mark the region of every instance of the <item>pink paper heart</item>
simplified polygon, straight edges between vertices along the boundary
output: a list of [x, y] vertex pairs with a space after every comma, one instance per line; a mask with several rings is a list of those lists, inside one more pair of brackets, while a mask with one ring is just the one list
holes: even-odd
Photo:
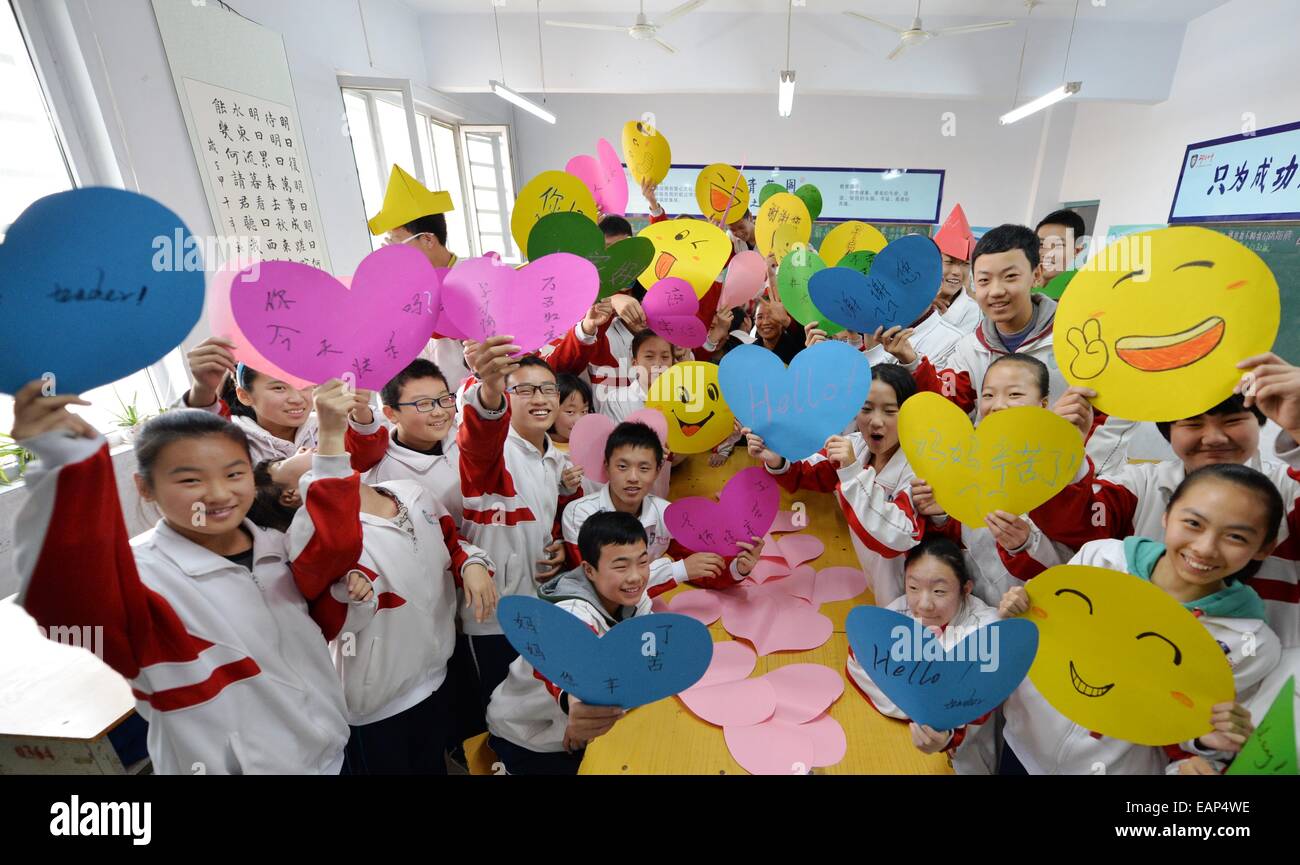
[[814, 749], [813, 765], [817, 767], [827, 767], [835, 765], [844, 759], [847, 752], [847, 740], [843, 727], [828, 714], [823, 714], [809, 722], [800, 725], [800, 729], [812, 738]]
[[838, 671], [819, 664], [792, 664], [772, 669], [763, 678], [771, 683], [776, 692], [777, 706], [772, 718], [796, 724], [801, 724], [812, 720], [825, 712], [843, 694], [844, 680]]
[[762, 537], [767, 531], [779, 507], [780, 491], [774, 479], [761, 467], [749, 467], [738, 472], [726, 483], [717, 502], [705, 497], [686, 497], [673, 502], [665, 512], [665, 522], [674, 539], [690, 550], [702, 552], [713, 552], [728, 558], [740, 552], [736, 541], [749, 542], [752, 537]]
[[762, 558], [776, 558], [786, 563], [789, 567], [794, 568], [803, 563], [815, 559], [824, 553], [825, 543], [815, 536], [807, 534], [785, 535], [779, 539], [773, 538], [769, 535], [770, 540], [766, 541], [762, 554]]
[[[609, 436], [617, 424], [606, 415], [591, 413], [580, 418], [571, 431], [569, 445], [570, 459], [583, 469], [584, 476], [599, 483], [608, 483], [604, 456], [605, 446]], [[625, 422], [643, 422], [655, 432], [666, 449], [668, 429], [665, 418], [660, 410], [647, 408], [636, 411], [627, 416]], [[661, 477], [667, 470], [667, 464], [661, 470]]]
[[746, 771], [756, 775], [782, 775], [805, 774], [813, 767], [817, 751], [813, 737], [798, 725], [772, 719], [746, 727], [724, 727], [724, 738], [731, 755]]
[[718, 620], [722, 614], [722, 608], [720, 603], [713, 593], [705, 590], [681, 591], [669, 602], [669, 610], [695, 619], [707, 626]]
[[807, 525], [800, 526], [795, 524], [795, 511], [780, 511], [774, 521], [770, 530], [772, 533], [785, 532], [793, 532], [805, 527]]
[[781, 560], [773, 558], [760, 558], [751, 571], [748, 578], [756, 584], [761, 584], [773, 579], [789, 576], [793, 571]]
[[263, 358], [284, 372], [316, 384], [351, 373], [355, 387], [378, 390], [420, 353], [432, 333], [439, 299], [438, 277], [421, 252], [406, 246], [388, 246], [369, 254], [358, 266], [349, 289], [328, 273], [294, 262], [268, 261], [243, 269], [231, 284], [231, 306], [236, 324]]
[[467, 338], [482, 341], [493, 335], [510, 334], [523, 353], [535, 351], [547, 342], [561, 337], [583, 317], [594, 301], [599, 290], [599, 274], [592, 263], [572, 253], [554, 253], [542, 257], [516, 270], [494, 259], [482, 258], [460, 261], [444, 281], [445, 314], [452, 325]]
[[728, 309], [745, 305], [762, 291], [765, 286], [768, 273], [767, 263], [761, 254], [752, 250], [747, 250], [734, 256], [728, 264], [725, 278], [718, 306], [719, 309]]
[[833, 630], [833, 622], [802, 600], [777, 594], [769, 593], [738, 603], [723, 606], [723, 625], [733, 636], [748, 640], [761, 656], [777, 651], [806, 650], [818, 647], [829, 639]]
[[809, 565], [802, 565], [786, 575], [769, 581], [763, 584], [763, 590], [783, 593], [789, 596], [798, 598], [808, 602], [814, 607], [819, 606], [814, 600], [817, 575], [815, 569]]
[[237, 360], [260, 372], [279, 379], [298, 389], [309, 387], [312, 383], [281, 370], [265, 358], [253, 347], [235, 321], [230, 303], [230, 289], [239, 269], [223, 268], [213, 272], [207, 287], [206, 310], [212, 335], [226, 339], [233, 343], [232, 353]]
[[810, 601], [816, 606], [830, 602], [854, 599], [866, 590], [868, 583], [865, 573], [859, 569], [848, 567], [831, 567], [816, 572], [814, 593]]
[[759, 723], [773, 716], [776, 709], [776, 692], [772, 684], [763, 678], [755, 678], [719, 684], [702, 688], [697, 686], [681, 692], [678, 696], [692, 713], [709, 723], [719, 726], [748, 726]]
[[756, 665], [757, 656], [751, 648], [743, 643], [732, 640], [714, 642], [714, 650], [711, 662], [703, 677], [692, 688], [701, 688], [744, 679], [750, 676]]
[[603, 215], [621, 215], [625, 213], [629, 195], [626, 174], [617, 153], [606, 139], [602, 138], [597, 141], [597, 156], [581, 155], [573, 157], [566, 165], [565, 171], [581, 180], [591, 192], [598, 208]]
[[670, 612], [667, 602], [660, 597], [655, 597], [651, 599], [651, 608], [652, 612], [659, 613]]
[[698, 317], [699, 300], [690, 284], [679, 277], [668, 277], [654, 284], [641, 301], [649, 328], [672, 344], [687, 348], [696, 348], [703, 345], [707, 338], [707, 328]]

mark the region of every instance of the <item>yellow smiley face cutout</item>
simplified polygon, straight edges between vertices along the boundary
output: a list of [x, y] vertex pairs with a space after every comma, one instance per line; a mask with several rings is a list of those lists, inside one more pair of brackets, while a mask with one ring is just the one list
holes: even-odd
[[683, 279], [690, 283], [698, 297], [703, 297], [728, 261], [733, 248], [727, 234], [716, 226], [699, 219], [679, 218], [650, 224], [638, 234], [652, 241], [655, 248], [655, 254], [650, 264], [639, 276], [640, 283], [648, 289], [660, 280], [671, 276]]
[[667, 175], [671, 162], [671, 151], [667, 138], [651, 124], [641, 121], [629, 121], [623, 126], [622, 141], [624, 159], [633, 178], [639, 185], [647, 180], [655, 184], [660, 183]]
[[706, 452], [721, 443], [734, 431], [734, 417], [721, 394], [717, 364], [685, 360], [674, 365], [657, 378], [648, 391], [646, 407], [660, 410], [667, 420], [669, 450], [675, 453], [689, 454]]
[[1280, 322], [1279, 288], [1272, 271], [1256, 253], [1224, 234], [1200, 227], [1180, 226], [1120, 237], [1079, 271], [1060, 300], [1054, 322], [1054, 348], [1057, 364], [1069, 383], [1097, 390], [1094, 406], [1106, 413], [1134, 421], [1171, 421], [1196, 416], [1227, 398], [1242, 375], [1235, 365], [1244, 358], [1271, 350]]
[[1223, 649], [1192, 613], [1154, 584], [1130, 574], [1091, 566], [1065, 565], [1051, 568], [1027, 583], [1030, 611], [1023, 615], [1039, 628], [1038, 650], [1028, 677], [1055, 709], [1089, 731], [1143, 745], [1160, 746], [1192, 739], [1211, 731], [1211, 706], [1234, 699], [1234, 679]]
[[736, 168], [723, 163], [716, 163], [703, 168], [697, 178], [695, 192], [697, 201], [705, 217], [716, 222], [725, 215], [725, 224], [730, 225], [741, 219], [746, 213], [749, 202], [749, 186]]
[[798, 243], [806, 244], [810, 241], [813, 222], [805, 203], [792, 193], [780, 192], [769, 197], [762, 205], [756, 217], [755, 236], [758, 251], [765, 256], [774, 255], [778, 261], [783, 260], [786, 254]]

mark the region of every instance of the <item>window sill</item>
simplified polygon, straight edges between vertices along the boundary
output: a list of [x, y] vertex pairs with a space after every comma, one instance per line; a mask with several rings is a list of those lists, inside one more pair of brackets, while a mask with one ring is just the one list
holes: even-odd
[[[110, 458], [115, 458], [120, 454], [127, 452], [133, 448], [133, 443], [122, 441], [121, 432], [115, 432], [105, 436], [110, 445]], [[0, 484], [0, 498], [26, 488], [25, 476], [7, 485]], [[6, 467], [7, 472], [12, 469]], [[17, 470], [15, 465], [12, 470]]]

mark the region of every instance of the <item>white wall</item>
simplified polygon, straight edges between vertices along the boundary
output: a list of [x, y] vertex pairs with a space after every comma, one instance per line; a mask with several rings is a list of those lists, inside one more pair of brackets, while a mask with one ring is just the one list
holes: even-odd
[[[779, 118], [775, 95], [551, 95], [547, 104], [560, 118], [554, 127], [518, 111], [515, 126], [519, 178], [524, 181], [545, 169], [560, 169], [577, 153], [593, 153], [597, 137], [608, 137], [619, 150], [622, 124], [651, 111], [670, 143], [674, 163], [730, 162], [734, 164], [869, 167], [939, 168], [946, 169], [942, 215], [960, 201], [973, 225], [1027, 220], [1035, 206], [1033, 181], [1046, 113], [1006, 127], [997, 122], [1006, 106], [975, 101], [796, 94], [792, 117]], [[1056, 107], [1052, 125], [1068, 131], [1072, 112]], [[944, 114], [954, 114], [956, 135], [943, 135]], [[1048, 187], [1054, 191], [1059, 180], [1054, 177]]]
[[1186, 144], [1243, 132], [1243, 114], [1254, 113], [1256, 129], [1300, 120], [1300, 53], [1296, 49], [1296, 33], [1300, 31], [1300, 5], [1291, 0], [1234, 0], [1189, 22], [1169, 99], [1156, 105], [1079, 104], [1059, 194], [1061, 201], [1100, 199], [1097, 234], [1114, 224], [1166, 223]]

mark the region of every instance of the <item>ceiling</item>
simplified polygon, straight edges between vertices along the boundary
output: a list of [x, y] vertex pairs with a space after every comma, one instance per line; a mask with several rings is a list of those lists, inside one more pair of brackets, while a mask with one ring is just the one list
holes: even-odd
[[[1071, 79], [1085, 82], [1079, 99], [1157, 102], [1168, 97], [1187, 22], [1224, 4], [1227, 0], [1099, 0], [1041, 0], [1028, 15], [1025, 0], [921, 0], [921, 17], [926, 30], [1012, 19], [1014, 26], [984, 32], [944, 36], [907, 49], [894, 61], [884, 59], [898, 43], [898, 36], [870, 23], [841, 14], [850, 9], [907, 28], [916, 10], [916, 0], [807, 0], [791, 9], [784, 0], [711, 0], [687, 15], [664, 24], [657, 35], [678, 49], [675, 55], [623, 33], [540, 26], [537, 0], [507, 0], [495, 7], [492, 0], [400, 0], [420, 14], [432, 86], [450, 92], [483, 92], [489, 79], [503, 77], [515, 90], [539, 92], [559, 93], [774, 93], [780, 69], [795, 69], [800, 92], [1021, 102]], [[540, 18], [627, 26], [635, 21], [639, 3], [634, 0], [541, 0]], [[677, 5], [675, 0], [648, 0], [646, 15], [651, 20]], [[787, 14], [790, 19], [789, 62], [787, 67]]]

